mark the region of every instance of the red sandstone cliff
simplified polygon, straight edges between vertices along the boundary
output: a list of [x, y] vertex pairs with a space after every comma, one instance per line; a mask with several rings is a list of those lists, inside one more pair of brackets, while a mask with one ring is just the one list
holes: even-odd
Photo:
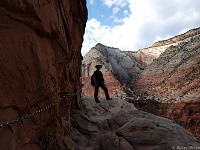
[[[58, 93], [65, 91], [69, 93], [75, 93], [80, 87], [80, 69], [82, 57], [80, 51], [82, 45], [83, 37], [87, 15], [86, 1], [72, 0], [60, 0], [56, 1], [38, 0], [34, 1], [22, 0], [1, 0], [0, 5], [0, 94], [0, 124], [19, 118], [46, 106], [59, 98]], [[31, 150], [38, 149], [65, 149], [65, 145], [63, 137], [64, 131], [63, 132], [61, 117], [65, 116], [67, 121], [67, 126], [70, 127], [70, 112], [70, 106], [75, 110], [79, 109], [79, 105], [80, 95], [75, 97], [73, 103], [71, 97], [66, 98], [67, 104], [63, 101], [55, 106], [31, 118], [15, 124], [0, 129], [0, 141], [1, 149], [7, 150], [18, 149], [27, 149]]]

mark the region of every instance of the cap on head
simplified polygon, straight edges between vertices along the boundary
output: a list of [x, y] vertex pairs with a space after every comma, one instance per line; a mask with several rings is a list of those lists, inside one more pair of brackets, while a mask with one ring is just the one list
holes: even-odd
[[102, 65], [96, 65], [95, 68], [99, 67], [102, 68]]

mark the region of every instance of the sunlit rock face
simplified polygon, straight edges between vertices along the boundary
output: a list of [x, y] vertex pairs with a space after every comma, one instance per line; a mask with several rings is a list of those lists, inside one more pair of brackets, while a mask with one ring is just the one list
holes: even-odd
[[[100, 63], [103, 67], [102, 66], [101, 70], [104, 76], [106, 86], [108, 87], [110, 95], [113, 96], [117, 96], [121, 97], [123, 94], [123, 87], [124, 87], [134, 78], [136, 78], [143, 68], [137, 61], [135, 55], [137, 55], [133, 52], [126, 51], [122, 51], [118, 48], [108, 47], [101, 44], [97, 44], [95, 47], [91, 48], [89, 52], [84, 56], [82, 63], [82, 81], [85, 86], [83, 90], [83, 94], [86, 95], [93, 95], [94, 88], [90, 85], [90, 78], [95, 70], [96, 70], [95, 66]], [[99, 96], [103, 98], [105, 97], [103, 92], [101, 91], [99, 95]]]
[[[56, 1], [40, 0], [29, 1], [27, 0], [1, 0], [0, 5], [0, 92], [0, 124], [6, 123], [40, 109], [51, 103], [59, 98], [58, 93], [63, 92], [73, 93], [77, 91], [80, 86], [80, 69], [82, 57], [80, 51], [82, 44], [87, 17], [86, 0], [60, 0]], [[61, 118], [66, 114], [69, 119], [70, 115], [67, 103], [71, 103], [72, 98], [68, 97], [66, 103], [63, 101], [49, 109], [31, 118], [4, 128], [0, 128], [0, 141], [1, 149], [7, 150], [18, 149], [34, 150], [35, 149], [65, 149], [63, 142], [63, 133]], [[76, 110], [79, 107], [73, 103], [80, 101], [80, 97], [76, 97], [71, 106]], [[68, 119], [68, 127], [70, 122]]]
[[195, 29], [192, 29], [183, 34], [179, 35], [176, 36], [169, 39], [156, 42], [151, 46], [150, 47], [138, 50], [136, 54], [137, 54], [136, 56], [139, 63], [142, 64], [143, 67], [145, 67], [150, 64], [162, 54], [168, 47], [172, 46], [176, 46], [181, 43], [187, 42], [193, 40], [193, 38], [200, 34], [200, 32], [199, 28]]
[[[200, 126], [199, 112], [200, 110], [200, 62], [200, 30], [199, 28], [187, 32], [187, 33], [179, 36], [173, 39], [177, 38], [182, 39], [181, 43], [180, 40], [177, 45], [171, 46], [166, 49], [161, 55], [150, 64], [146, 67], [137, 80], [133, 85], [132, 88], [136, 93], [145, 93], [148, 95], [154, 96], [161, 105], [166, 105], [165, 117], [167, 117], [174, 120], [189, 130], [193, 132], [196, 136], [200, 138], [199, 132]], [[190, 34], [190, 37], [186, 36]], [[160, 115], [165, 115], [161, 113]]]
[[164, 97], [163, 101], [167, 100], [169, 102], [198, 102], [200, 97], [199, 92], [200, 94], [199, 82], [200, 84], [200, 33], [189, 40], [190, 41], [182, 42], [176, 46], [172, 46], [165, 50], [161, 55], [145, 68], [145, 69], [141, 74], [134, 85], [133, 89], [150, 94], [162, 96]]

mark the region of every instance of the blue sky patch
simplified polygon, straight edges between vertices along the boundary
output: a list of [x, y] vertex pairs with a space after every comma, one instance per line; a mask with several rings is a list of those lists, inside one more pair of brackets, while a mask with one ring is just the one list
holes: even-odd
[[122, 24], [123, 23], [118, 20], [125, 18], [123, 17], [127, 17], [130, 13], [129, 7], [128, 6], [122, 7], [124, 8], [119, 8], [119, 9], [116, 14], [113, 14], [113, 9], [117, 8], [116, 6], [112, 6], [109, 8], [102, 3], [102, 2], [99, 1], [92, 4], [87, 3], [88, 13], [88, 20], [92, 19], [93, 18], [98, 19], [96, 20], [100, 21], [102, 26], [110, 26], [110, 27]]

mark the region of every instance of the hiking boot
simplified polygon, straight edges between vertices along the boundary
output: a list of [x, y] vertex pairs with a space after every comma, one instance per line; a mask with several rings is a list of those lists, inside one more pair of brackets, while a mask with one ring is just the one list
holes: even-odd
[[100, 103], [100, 101], [98, 100], [96, 100], [96, 103]]

